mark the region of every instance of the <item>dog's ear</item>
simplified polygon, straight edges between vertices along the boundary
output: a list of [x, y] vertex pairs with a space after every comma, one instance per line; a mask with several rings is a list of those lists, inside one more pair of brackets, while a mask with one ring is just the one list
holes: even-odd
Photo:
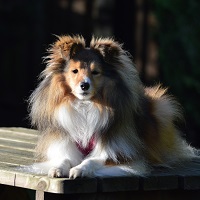
[[101, 39], [103, 38], [97, 39], [96, 39], [93, 37], [90, 44], [90, 48], [93, 49], [101, 54], [106, 62], [112, 62], [116, 60], [123, 51], [121, 47], [123, 45], [121, 45], [117, 42], [116, 42], [112, 39], [107, 38]]
[[74, 43], [71, 47], [70, 52], [70, 56], [69, 54], [70, 58], [73, 58], [77, 53], [78, 52], [85, 47], [81, 44], [79, 43]]
[[70, 60], [69, 59], [74, 57], [76, 53], [85, 47], [85, 41], [83, 37], [81, 36], [60, 36], [62, 37], [58, 37], [58, 39], [52, 47], [51, 52], [55, 59], [56, 58], [62, 58], [66, 60]]

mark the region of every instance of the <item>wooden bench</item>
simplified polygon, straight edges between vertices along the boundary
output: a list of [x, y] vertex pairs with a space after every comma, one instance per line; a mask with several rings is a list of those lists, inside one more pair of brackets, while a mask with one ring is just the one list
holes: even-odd
[[[38, 137], [38, 132], [34, 130], [22, 128], [0, 128], [0, 186], [10, 185], [10, 186], [30, 189], [36, 191], [35, 200], [58, 199], [60, 200], [65, 199], [124, 199], [163, 199], [189, 199], [194, 198], [199, 199], [200, 195], [200, 160], [198, 159], [191, 162], [190, 165], [191, 170], [188, 170], [188, 167], [183, 166], [178, 169], [173, 170], [173, 169], [167, 171], [162, 169], [158, 169], [149, 176], [144, 178], [134, 176], [134, 177], [101, 178], [86, 178], [71, 180], [67, 178], [49, 178], [43, 175], [38, 175], [18, 170], [17, 167], [21, 166], [21, 167], [32, 164], [34, 160], [33, 154], [35, 145]], [[15, 194], [13, 194], [13, 199], [15, 199]], [[0, 191], [0, 200], [1, 198], [1, 189]]]

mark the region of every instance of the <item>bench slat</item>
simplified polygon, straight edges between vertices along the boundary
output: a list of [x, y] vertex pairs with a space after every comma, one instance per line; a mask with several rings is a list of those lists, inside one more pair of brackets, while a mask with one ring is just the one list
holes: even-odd
[[17, 165], [29, 165], [33, 163], [34, 161], [34, 159], [29, 158], [25, 157], [21, 157], [17, 156], [19, 157], [14, 156], [10, 155], [12, 156], [8, 156], [11, 154], [4, 154], [0, 153], [0, 157], [1, 157], [0, 161], [0, 165], [1, 167], [1, 163]]
[[7, 132], [19, 134], [24, 135], [32, 135], [33, 137], [37, 137], [39, 132], [37, 130], [24, 128], [18, 127], [1, 127], [0, 130], [0, 132]]
[[6, 139], [7, 138], [3, 139], [0, 138], [0, 147], [4, 147], [2, 148], [6, 147], [8, 148], [19, 149], [29, 151], [33, 151], [34, 147], [35, 149], [35, 144], [27, 142], [14, 140]]
[[1, 146], [0, 144], [0, 152], [12, 154], [20, 156], [21, 155], [22, 157], [26, 156], [24, 157], [29, 157], [29, 158], [33, 157], [34, 150], [32, 149], [15, 148], [13, 148], [6, 146]]

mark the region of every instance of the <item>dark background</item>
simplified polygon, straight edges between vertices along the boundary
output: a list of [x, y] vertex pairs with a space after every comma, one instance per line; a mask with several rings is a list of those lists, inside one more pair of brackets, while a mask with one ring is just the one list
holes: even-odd
[[27, 99], [36, 86], [39, 73], [43, 70], [45, 66], [42, 62], [42, 57], [46, 55], [46, 50], [51, 43], [57, 38], [53, 35], [74, 34], [82, 34], [89, 42], [92, 35], [99, 36], [111, 36], [124, 43], [124, 48], [131, 53], [138, 69], [142, 80], [145, 85], [153, 85], [160, 82], [164, 86], [169, 87], [169, 93], [175, 95], [184, 108], [185, 122], [181, 126], [184, 133], [191, 144], [195, 146], [200, 146], [200, 137], [199, 133], [200, 129], [200, 69], [199, 65], [200, 61], [200, 1], [196, 0], [134, 0], [66, 0], [0, 0], [0, 126], [17, 126], [30, 127], [30, 123], [27, 118], [28, 114], [27, 109]]

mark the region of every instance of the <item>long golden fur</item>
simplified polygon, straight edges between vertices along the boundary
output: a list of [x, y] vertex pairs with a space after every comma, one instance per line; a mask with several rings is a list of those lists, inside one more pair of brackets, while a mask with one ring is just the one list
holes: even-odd
[[[71, 178], [86, 176], [120, 176], [133, 174], [142, 175], [149, 173], [151, 166], [160, 165], [169, 166], [190, 159], [195, 156], [194, 151], [181, 137], [174, 123], [182, 118], [178, 104], [173, 98], [166, 94], [166, 89], [161, 88], [159, 85], [151, 88], [144, 88], [139, 78], [138, 73], [127, 53], [122, 49], [122, 45], [112, 39], [93, 38], [90, 44], [90, 48], [86, 48], [84, 38], [80, 36], [62, 36], [51, 46], [47, 60], [47, 67], [41, 74], [40, 79], [41, 81], [39, 85], [30, 97], [30, 115], [33, 125], [37, 127], [41, 133], [41, 137], [36, 148], [38, 160], [43, 161], [36, 166], [41, 169], [51, 177], [59, 177], [68, 176]], [[90, 148], [86, 154], [84, 152], [85, 148]]]

